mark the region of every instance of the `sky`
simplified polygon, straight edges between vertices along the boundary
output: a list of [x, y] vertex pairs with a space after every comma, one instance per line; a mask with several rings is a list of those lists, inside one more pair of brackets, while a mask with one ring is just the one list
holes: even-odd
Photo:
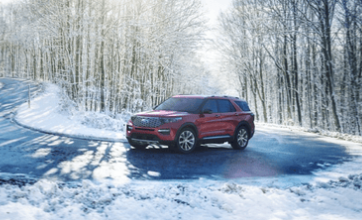
[[9, 3], [15, 0], [0, 0], [0, 4], [3, 3]]
[[[211, 24], [215, 24], [217, 19], [218, 14], [222, 11], [228, 8], [232, 4], [232, 0], [201, 0], [201, 1], [205, 6], [205, 10], [209, 19]], [[0, 4], [3, 3], [8, 3], [16, 1], [14, 0], [0, 0]]]
[[231, 6], [232, 2], [232, 0], [201, 0], [201, 1], [205, 6], [206, 11], [207, 15], [210, 20], [210, 24], [214, 24], [216, 23], [218, 14], [226, 9]]
[[[199, 52], [200, 58], [211, 75], [210, 86], [213, 87], [220, 88], [220, 85], [230, 85], [230, 82], [228, 82], [228, 76], [225, 75], [219, 72], [218, 60], [219, 60], [218, 54], [212, 44], [206, 44]], [[232, 0], [200, 0], [204, 5], [204, 12], [206, 13], [206, 17], [210, 20], [207, 24], [210, 29], [206, 34], [206, 37], [210, 39], [216, 39], [218, 32], [217, 26], [218, 22], [217, 23], [218, 16], [221, 12], [225, 11], [232, 6]], [[230, 88], [225, 92], [229, 95], [238, 96], [238, 92], [234, 88], [234, 86], [229, 86]]]

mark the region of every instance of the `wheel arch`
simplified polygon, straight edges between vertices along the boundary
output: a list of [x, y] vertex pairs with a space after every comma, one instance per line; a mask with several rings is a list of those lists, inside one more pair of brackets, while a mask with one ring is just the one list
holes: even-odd
[[177, 131], [175, 137], [175, 142], [178, 136], [179, 136], [181, 131], [186, 128], [190, 128], [195, 132], [196, 140], [198, 140], [198, 130], [196, 125], [190, 122], [186, 122], [188, 123], [184, 123]]
[[239, 122], [235, 129], [234, 134], [234, 138], [236, 135], [237, 130], [241, 127], [246, 127], [249, 135], [249, 140], [251, 137], [251, 128], [250, 124], [246, 121], [243, 121]]

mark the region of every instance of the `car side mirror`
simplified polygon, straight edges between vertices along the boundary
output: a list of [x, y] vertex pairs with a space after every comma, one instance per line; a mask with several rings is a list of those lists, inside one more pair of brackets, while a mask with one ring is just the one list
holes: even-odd
[[202, 112], [202, 114], [212, 114], [213, 113], [211, 109], [204, 109]]

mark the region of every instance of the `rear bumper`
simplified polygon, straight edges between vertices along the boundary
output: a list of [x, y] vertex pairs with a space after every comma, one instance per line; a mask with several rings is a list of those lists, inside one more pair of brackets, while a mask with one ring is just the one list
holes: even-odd
[[254, 136], [255, 130], [256, 129], [252, 129], [250, 136], [250, 138], [248, 139], [250, 139]]
[[250, 138], [248, 139], [250, 139], [254, 136], [255, 130], [255, 125], [253, 121], [251, 124], [250, 131], [251, 129], [250, 134]]

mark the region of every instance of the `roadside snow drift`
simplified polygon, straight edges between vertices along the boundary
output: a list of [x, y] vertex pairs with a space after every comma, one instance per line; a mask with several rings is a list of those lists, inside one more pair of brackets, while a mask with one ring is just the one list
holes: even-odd
[[154, 219], [207, 220], [218, 219], [229, 220], [250, 219], [257, 220], [274, 219], [297, 220], [311, 219], [316, 220], [360, 220], [362, 215], [362, 176], [361, 169], [362, 157], [327, 169], [318, 171], [312, 176], [289, 176], [274, 178], [257, 178], [226, 180], [226, 181], [202, 179], [190, 181], [127, 181], [105, 180], [97, 181], [85, 180], [77, 182], [58, 182], [42, 179], [38, 181], [24, 175], [17, 175], [0, 173], [0, 219], [25, 219], [29, 220], [44, 219], [54, 220], [63, 219], [75, 219], [79, 220], [98, 219]]
[[125, 141], [124, 128], [125, 121], [122, 118], [114, 119], [104, 114], [92, 112], [84, 112], [78, 111], [71, 107], [64, 111], [61, 105], [63, 103], [61, 99], [60, 90], [56, 85], [48, 83], [45, 86], [45, 90], [43, 94], [31, 100], [31, 108], [29, 108], [27, 103], [21, 105], [14, 119], [18, 123], [29, 128], [45, 132], [81, 138], [101, 140], [118, 141]]
[[298, 187], [284, 188], [273, 186], [262, 186], [243, 185], [231, 182], [224, 183], [204, 181], [180, 182], [155, 182], [150, 183], [136, 181], [126, 185], [109, 182], [95, 183], [88, 180], [79, 183], [67, 184], [58, 183], [42, 180], [32, 185], [21, 186], [3, 185], [0, 189], [0, 219], [75, 219], [79, 220], [84, 219], [183, 219], [188, 220], [195, 219], [199, 220], [220, 219], [252, 219], [256, 220], [275, 219], [361, 219], [362, 213], [362, 174], [358, 175], [351, 175], [347, 178], [341, 178], [337, 181], [332, 181], [311, 185], [307, 184]]

